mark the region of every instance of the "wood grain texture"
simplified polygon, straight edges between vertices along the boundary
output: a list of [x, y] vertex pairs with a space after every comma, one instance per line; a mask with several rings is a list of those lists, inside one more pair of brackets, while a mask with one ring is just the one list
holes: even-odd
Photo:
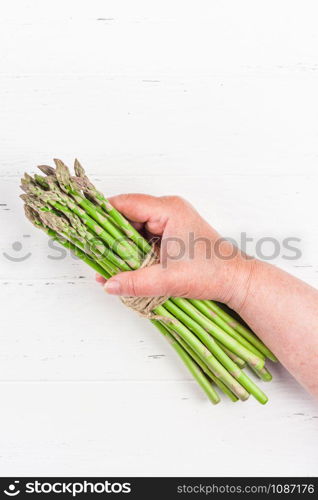
[[[1, 312], [0, 343], [0, 390], [3, 406], [0, 416], [0, 473], [10, 475], [99, 475], [317, 475], [317, 446], [318, 406], [280, 366], [273, 367], [274, 381], [264, 386], [271, 402], [264, 408], [251, 399], [245, 404], [210, 406], [172, 350], [150, 324], [126, 310], [114, 297], [107, 297], [94, 282], [93, 273], [79, 261], [48, 246], [47, 238], [24, 220], [18, 195], [20, 175], [57, 156], [70, 162], [78, 155], [98, 186], [108, 195], [128, 191], [161, 194], [179, 194], [189, 199], [219, 231], [239, 242], [243, 232], [253, 240], [246, 249], [254, 254], [256, 242], [265, 237], [276, 237], [281, 249], [273, 262], [317, 287], [318, 283], [317, 245], [318, 111], [317, 4], [313, 1], [226, 2], [162, 1], [74, 1], [4, 0], [1, 5], [0, 28], [0, 288]], [[299, 238], [300, 259], [287, 260], [283, 241], [289, 237]], [[263, 252], [273, 252], [269, 243]]]

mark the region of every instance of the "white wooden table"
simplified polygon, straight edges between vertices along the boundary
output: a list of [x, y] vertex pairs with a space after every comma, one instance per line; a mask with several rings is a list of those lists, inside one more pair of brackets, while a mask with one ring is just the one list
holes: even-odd
[[[264, 408], [254, 400], [234, 405], [224, 399], [216, 408], [209, 404], [169, 346], [149, 324], [125, 309], [114, 297], [106, 297], [90, 270], [70, 256], [53, 260], [60, 253], [47, 247], [47, 238], [25, 221], [18, 196], [20, 175], [57, 156], [70, 163], [77, 155], [98, 185], [107, 194], [132, 191], [186, 196], [224, 235], [238, 238], [243, 231], [255, 240], [268, 235], [281, 241], [288, 236], [300, 238], [301, 258], [296, 261], [284, 259], [282, 253], [273, 262], [318, 287], [317, 187], [318, 143], [318, 61], [317, 2], [290, 1], [120, 1], [4, 0], [1, 4], [0, 29], [0, 199], [1, 228], [0, 433], [0, 474], [21, 475], [318, 475], [318, 404], [279, 366], [273, 367], [274, 381], [265, 387], [271, 402]], [[30, 253], [28, 259], [12, 262]]]

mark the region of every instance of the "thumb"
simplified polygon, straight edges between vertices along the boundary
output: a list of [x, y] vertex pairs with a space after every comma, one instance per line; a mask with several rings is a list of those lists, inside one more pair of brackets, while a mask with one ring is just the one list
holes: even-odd
[[107, 281], [104, 287], [105, 291], [110, 294], [126, 296], [150, 296], [173, 295], [177, 295], [177, 291], [175, 288], [175, 284], [179, 282], [173, 278], [174, 273], [173, 273], [172, 269], [168, 271], [162, 268], [161, 264], [156, 264], [149, 267], [133, 271], [123, 272], [118, 274]]

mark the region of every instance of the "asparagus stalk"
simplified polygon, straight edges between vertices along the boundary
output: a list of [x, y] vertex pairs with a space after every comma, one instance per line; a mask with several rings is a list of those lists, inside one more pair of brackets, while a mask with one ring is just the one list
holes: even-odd
[[207, 318], [211, 326], [211, 322], [215, 323], [220, 328], [223, 330], [243, 346], [249, 351], [253, 353], [258, 357], [265, 360], [265, 355], [258, 349], [235, 330], [226, 322], [206, 305], [204, 301], [202, 301], [195, 299], [187, 299], [203, 316]]
[[[268, 401], [267, 397], [247, 375], [238, 367], [216, 343], [214, 339], [197, 323], [180, 308], [171, 301], [167, 301], [164, 306], [176, 317], [189, 327], [199, 338], [220, 363], [226, 368], [229, 374], [233, 377], [251, 394], [261, 403], [264, 404]], [[258, 363], [252, 365], [257, 367], [262, 368]], [[174, 324], [170, 326], [174, 329]]]
[[212, 403], [216, 404], [220, 402], [220, 397], [214, 389], [208, 379], [204, 374], [199, 365], [193, 361], [193, 360], [186, 351], [174, 338], [164, 326], [159, 321], [152, 320], [152, 322], [156, 327], [165, 337], [178, 354], [195, 379], [202, 388]]
[[[217, 304], [214, 301], [204, 300], [201, 302], [216, 314], [216, 315], [222, 319], [231, 327], [252, 344], [261, 352], [267, 357], [273, 361], [277, 363], [277, 358], [250, 330], [246, 328], [237, 321]], [[217, 317], [210, 314], [214, 320]]]
[[[201, 359], [177, 333], [169, 327], [169, 324], [165, 324], [161, 323], [162, 326], [171, 333], [171, 334], [188, 353], [193, 359], [208, 376], [219, 388], [223, 392], [234, 402], [239, 401], [236, 395], [219, 379], [213, 374]], [[156, 321], [155, 319], [151, 321]]]
[[32, 210], [29, 206], [25, 205], [25, 213], [28, 219], [37, 227], [41, 229], [46, 232], [46, 234], [66, 248], [72, 251], [76, 256], [82, 260], [93, 269], [102, 276], [106, 279], [110, 279], [110, 274], [103, 268], [93, 259], [92, 259], [84, 252], [75, 245], [66, 239], [62, 237], [55, 231], [45, 226], [38, 217], [35, 211]]
[[272, 379], [272, 375], [266, 367], [264, 367], [261, 369], [254, 369], [256, 368], [249, 365], [249, 368], [261, 379], [266, 382], [271, 381]]
[[182, 339], [186, 342], [208, 367], [216, 377], [218, 377], [239, 399], [244, 400], [248, 399], [249, 395], [248, 391], [230, 374], [218, 360], [198, 338], [180, 321], [176, 320], [175, 316], [168, 311], [164, 306], [159, 306], [154, 309], [155, 314], [171, 320], [170, 327], [179, 334]]
[[219, 347], [223, 349], [223, 350], [240, 368], [244, 368], [246, 366], [246, 362], [223, 345], [223, 344], [216, 340], [215, 341]]
[[120, 226], [128, 238], [132, 240], [142, 251], [145, 255], [152, 249], [149, 244], [140, 234], [111, 204], [107, 198], [100, 192], [99, 192], [86, 176], [85, 171], [77, 159], [75, 159], [74, 168], [77, 177], [81, 180], [83, 192], [87, 195], [108, 214], [109, 214], [114, 221]]
[[181, 298], [174, 298], [171, 300], [199, 325], [235, 354], [256, 368], [262, 368], [264, 365], [264, 359], [261, 358], [252, 353], [220, 328], [210, 320], [203, 315], [190, 303]]

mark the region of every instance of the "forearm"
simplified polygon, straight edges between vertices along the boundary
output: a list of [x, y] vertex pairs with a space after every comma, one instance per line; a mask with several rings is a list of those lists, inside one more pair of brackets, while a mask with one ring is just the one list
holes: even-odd
[[246, 264], [243, 265], [247, 286], [245, 292], [241, 297], [241, 301], [234, 297], [229, 303], [241, 316], [262, 340], [275, 354], [281, 362], [303, 386], [318, 398], [318, 291], [310, 286], [285, 272], [269, 264], [255, 260], [247, 271]]

